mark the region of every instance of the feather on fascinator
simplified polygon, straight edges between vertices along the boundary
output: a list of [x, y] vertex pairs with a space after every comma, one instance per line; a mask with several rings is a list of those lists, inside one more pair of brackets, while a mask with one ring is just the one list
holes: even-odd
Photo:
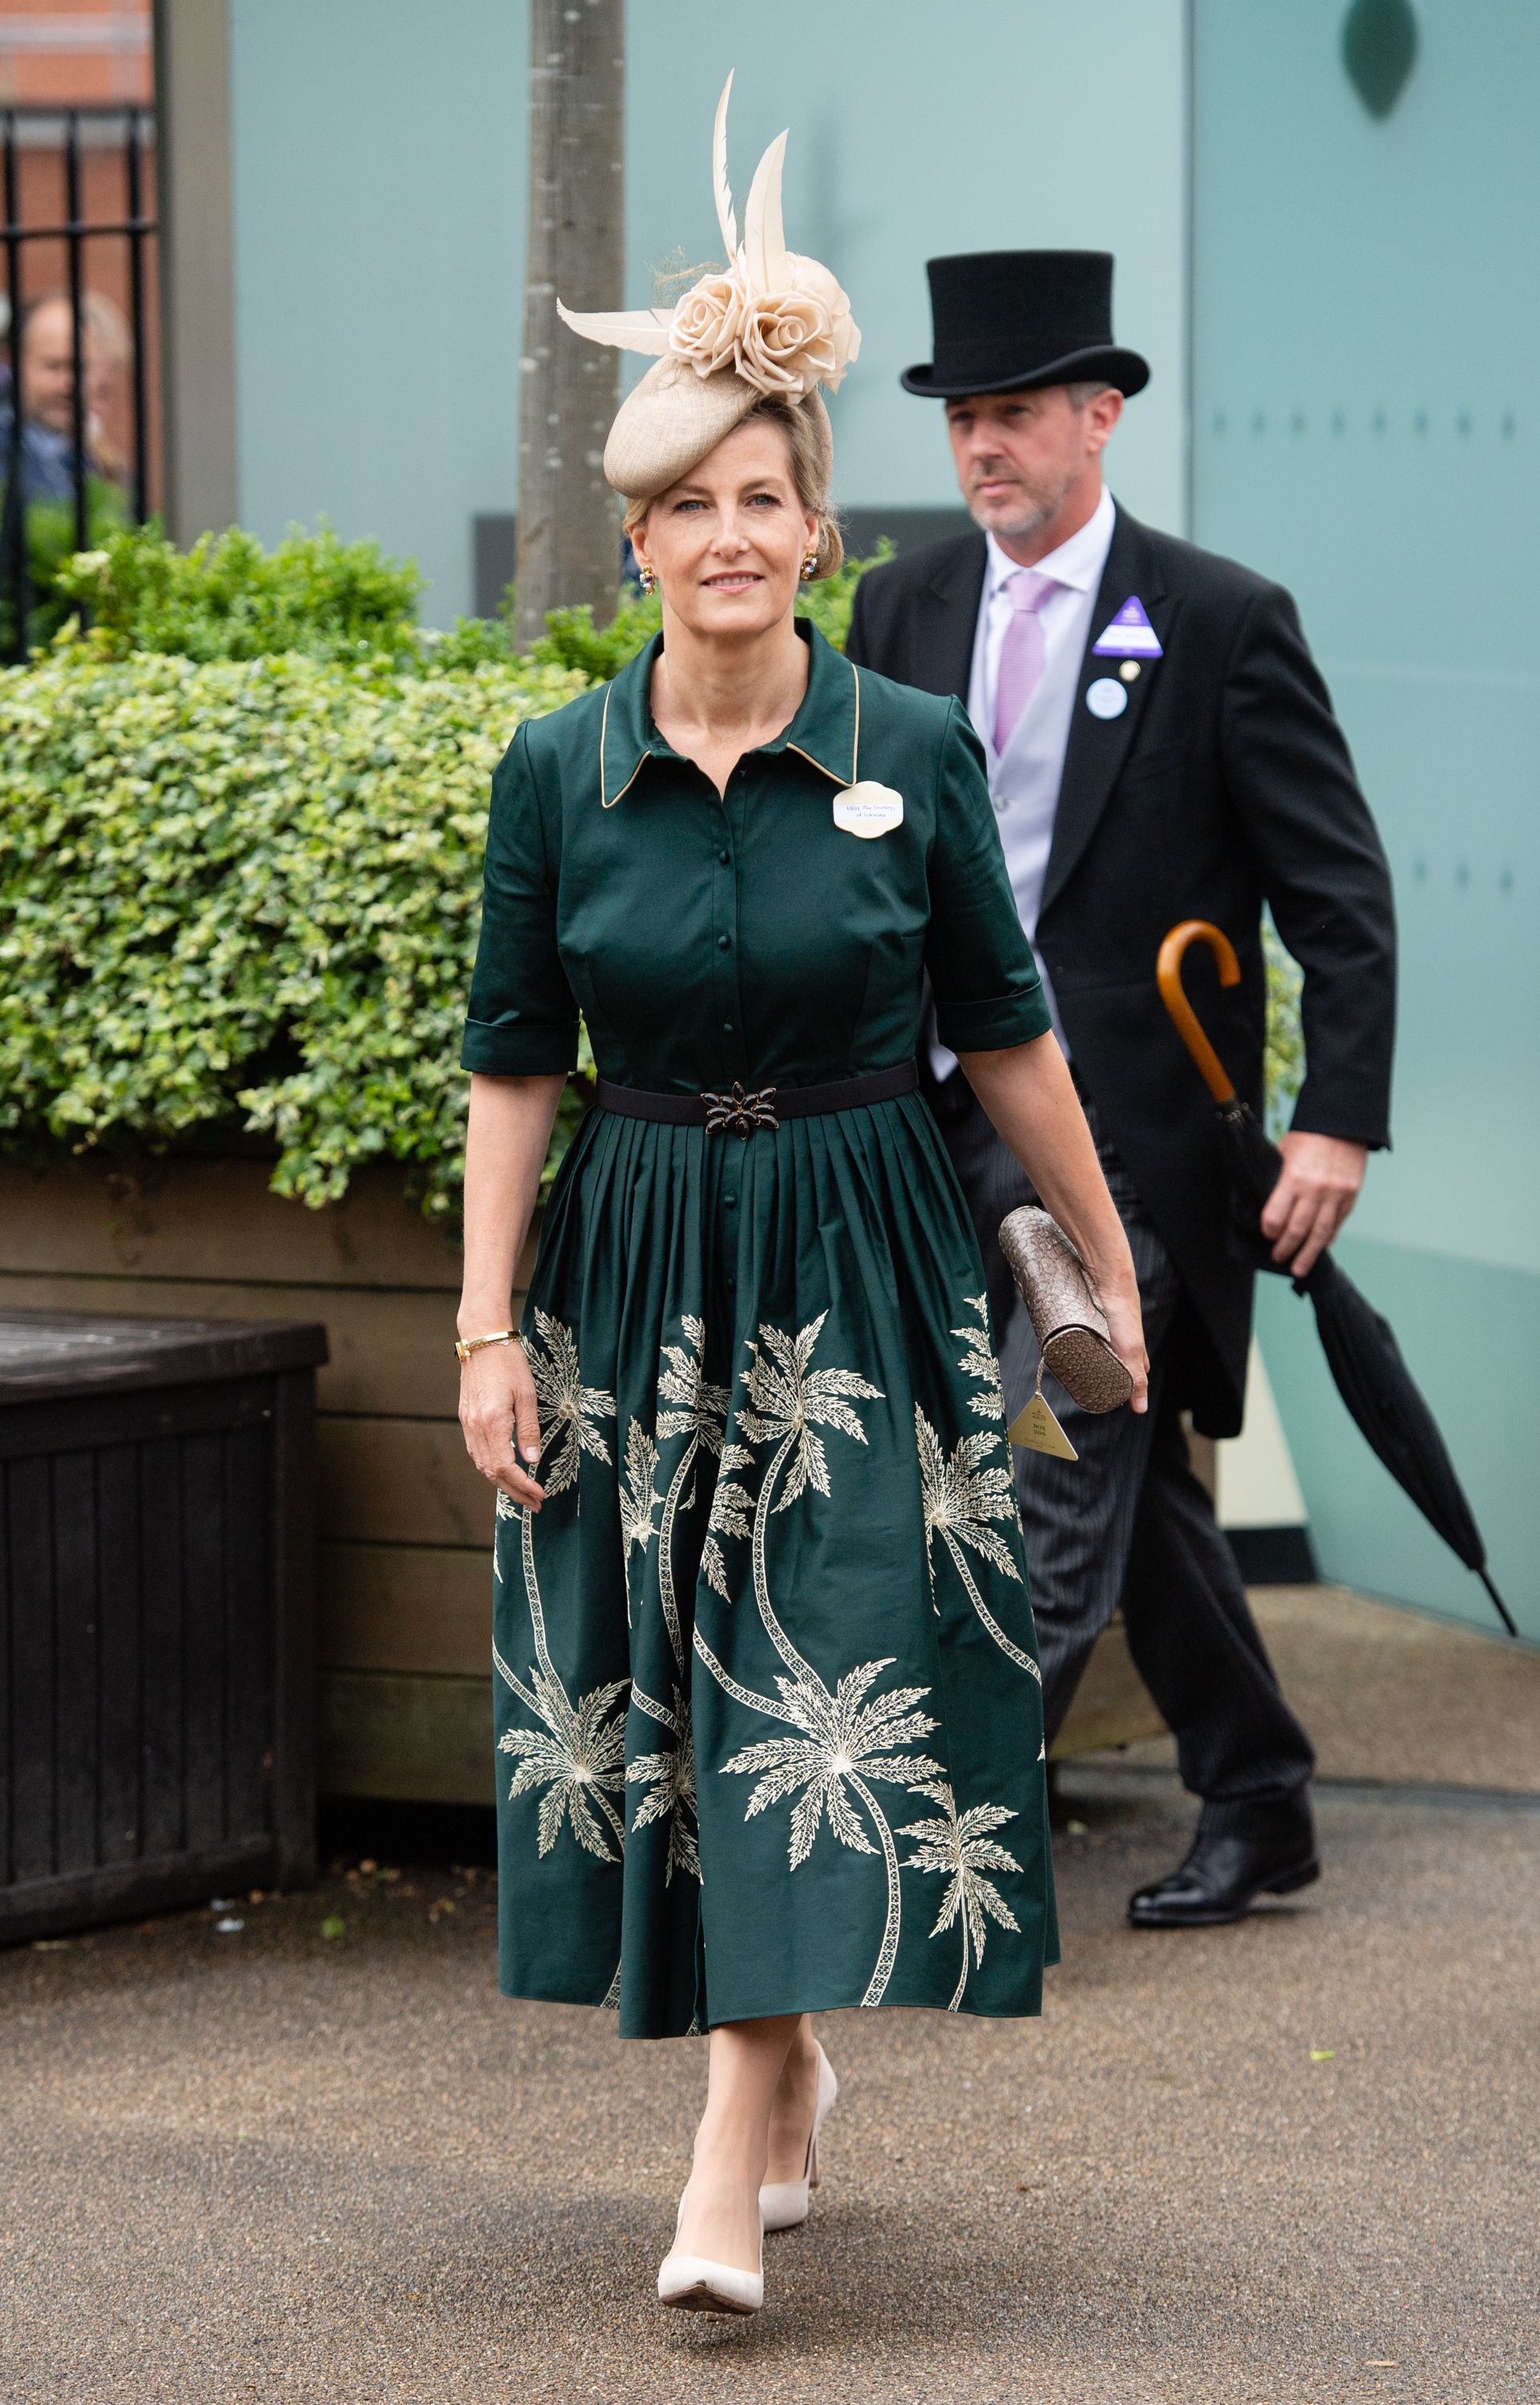
[[861, 345], [847, 297], [827, 267], [785, 248], [781, 185], [787, 134], [772, 142], [758, 163], [747, 201], [741, 242], [727, 166], [727, 112], [733, 78], [729, 73], [716, 110], [713, 147], [713, 192], [728, 264], [705, 274], [668, 310], [573, 313], [557, 302], [562, 322], [585, 339], [652, 356], [657, 361], [623, 402], [607, 439], [603, 460], [605, 480], [629, 499], [647, 499], [670, 486], [700, 460], [767, 394], [796, 402], [814, 394], [819, 383], [835, 391]]

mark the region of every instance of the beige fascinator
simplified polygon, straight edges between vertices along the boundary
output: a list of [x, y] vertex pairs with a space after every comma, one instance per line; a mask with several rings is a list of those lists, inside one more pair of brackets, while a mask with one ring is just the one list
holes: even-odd
[[729, 75], [715, 113], [713, 151], [713, 195], [728, 264], [703, 275], [670, 310], [572, 313], [557, 302], [562, 321], [585, 339], [652, 356], [657, 361], [622, 404], [607, 439], [602, 470], [610, 485], [630, 499], [643, 499], [664, 490], [699, 461], [767, 394], [796, 403], [815, 394], [819, 383], [836, 390], [861, 344], [846, 295], [827, 268], [785, 248], [781, 180], [787, 134], [781, 134], [761, 158], [746, 204], [741, 244], [727, 168], [727, 112], [733, 77]]

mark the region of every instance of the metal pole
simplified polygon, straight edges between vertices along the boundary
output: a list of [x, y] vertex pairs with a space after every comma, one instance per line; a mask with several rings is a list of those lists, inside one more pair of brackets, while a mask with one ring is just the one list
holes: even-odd
[[23, 457], [22, 331], [23, 310], [22, 272], [23, 249], [20, 234], [15, 116], [8, 109], [4, 116], [3, 148], [4, 230], [7, 297], [10, 311], [7, 340], [11, 379], [11, 414], [3, 521], [0, 525], [0, 577], [8, 590], [15, 616], [8, 654], [19, 662], [26, 657], [30, 599]]
[[78, 551], [89, 547], [85, 336], [78, 112], [71, 110], [65, 114], [65, 206], [69, 298], [71, 310], [73, 348], [71, 402], [76, 545]]
[[619, 512], [599, 465], [618, 397], [618, 354], [572, 337], [556, 316], [556, 299], [581, 310], [620, 306], [624, 259], [624, 0], [530, 0], [530, 44], [529, 234], [520, 401], [516, 640], [525, 645], [544, 631], [545, 613], [558, 605], [588, 603], [600, 625], [613, 615], [619, 585]]
[[132, 386], [134, 426], [134, 516], [141, 525], [148, 515], [148, 412], [144, 331], [144, 230], [141, 185], [141, 134], [145, 120], [142, 112], [134, 107], [128, 112], [126, 163], [126, 193], [129, 226], [128, 255], [133, 349]]

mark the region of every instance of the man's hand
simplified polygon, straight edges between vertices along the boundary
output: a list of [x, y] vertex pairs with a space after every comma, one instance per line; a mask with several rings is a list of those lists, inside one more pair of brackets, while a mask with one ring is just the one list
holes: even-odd
[[1284, 1168], [1261, 1217], [1262, 1233], [1272, 1245], [1272, 1259], [1297, 1278], [1305, 1278], [1323, 1250], [1332, 1243], [1353, 1206], [1363, 1181], [1368, 1148], [1363, 1144], [1295, 1130], [1281, 1139]]

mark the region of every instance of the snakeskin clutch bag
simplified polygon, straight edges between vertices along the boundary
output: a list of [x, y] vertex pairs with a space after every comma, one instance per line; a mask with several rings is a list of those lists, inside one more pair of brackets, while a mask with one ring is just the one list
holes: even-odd
[[1000, 1247], [1027, 1307], [1043, 1361], [1080, 1409], [1092, 1413], [1104, 1413], [1127, 1403], [1134, 1388], [1131, 1374], [1111, 1346], [1108, 1324], [1078, 1251], [1046, 1210], [1024, 1204], [1009, 1213], [997, 1231]]

